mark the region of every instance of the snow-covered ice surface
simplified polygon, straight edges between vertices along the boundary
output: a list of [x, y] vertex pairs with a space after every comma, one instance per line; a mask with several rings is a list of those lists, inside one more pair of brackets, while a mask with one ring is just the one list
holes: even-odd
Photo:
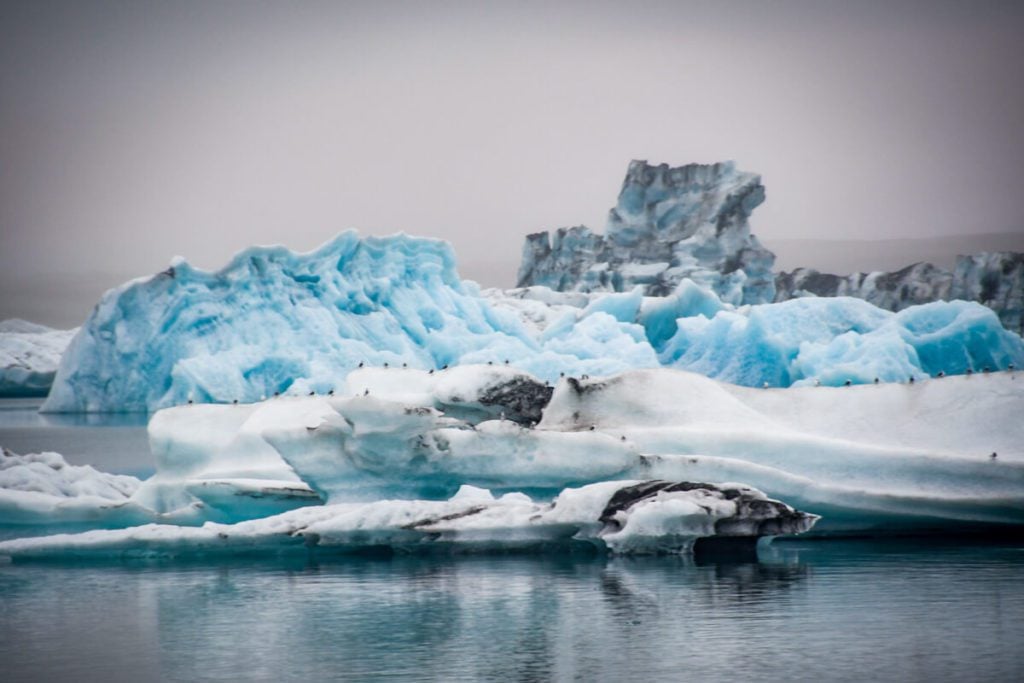
[[19, 319], [0, 320], [0, 397], [45, 396], [53, 381], [61, 356], [78, 329], [58, 330]]
[[312, 547], [334, 551], [384, 547], [408, 552], [446, 550], [464, 552], [514, 549], [519, 550], [588, 544], [620, 554], [678, 553], [688, 551], [699, 538], [716, 537], [755, 539], [760, 537], [806, 532], [817, 519], [741, 485], [710, 486], [651, 481], [616, 481], [565, 490], [550, 503], [536, 503], [523, 494], [512, 493], [496, 498], [487, 490], [464, 486], [448, 501], [387, 500], [311, 507], [233, 525], [209, 523], [200, 528], [151, 524], [120, 530], [103, 530], [0, 542], [0, 555], [21, 559], [88, 556], [145, 557], [302, 551]]
[[139, 487], [140, 481], [134, 477], [100, 472], [89, 466], [74, 466], [67, 463], [60, 454], [50, 452], [19, 455], [4, 449], [0, 455], [0, 525], [53, 525], [81, 523], [96, 526], [136, 524], [151, 521], [154, 517], [146, 510], [130, 502], [131, 497]]
[[43, 410], [51, 412], [112, 412], [151, 411], [188, 402], [252, 402], [283, 392], [299, 395], [342, 389], [349, 372], [363, 365], [429, 369], [477, 363], [509, 364], [550, 383], [567, 376], [605, 376], [635, 368], [675, 367], [748, 386], [887, 381], [1024, 365], [1024, 343], [983, 306], [961, 302], [937, 302], [893, 314], [852, 298], [808, 298], [775, 304], [734, 307], [710, 290], [684, 278], [668, 296], [644, 296], [642, 286], [622, 293], [558, 293], [542, 287], [487, 293], [459, 279], [448, 243], [405, 236], [361, 239], [350, 231], [308, 254], [297, 254], [280, 247], [246, 249], [218, 273], [200, 272], [179, 259], [164, 273], [125, 284], [107, 293], [68, 347]]
[[[307, 487], [328, 503], [370, 502], [384, 498], [445, 499], [464, 485], [550, 498], [565, 488], [628, 478], [699, 482], [741, 481], [822, 518], [818, 532], [933, 531], [982, 525], [1024, 525], [1024, 376], [1008, 372], [949, 377], [911, 384], [751, 389], [669, 369], [633, 371], [607, 378], [561, 380], [548, 400], [540, 382], [515, 369], [469, 366], [431, 373], [418, 370], [364, 368], [351, 374], [344, 395], [278, 398], [251, 405], [194, 405], [167, 409], [154, 416], [149, 429], [161, 470], [132, 497], [167, 515], [182, 517], [197, 503], [211, 505], [197, 494], [197, 481], [244, 482], [251, 490]], [[260, 515], [245, 496], [233, 495], [219, 501], [219, 514], [236, 520]], [[543, 407], [543, 419], [534, 426], [531, 416]]]
[[631, 371], [600, 379], [563, 378], [552, 387], [524, 372], [504, 365], [469, 365], [437, 371], [395, 368], [357, 368], [334, 395], [283, 396], [252, 404], [197, 404], [164, 409], [151, 418], [149, 433], [159, 472], [144, 483], [65, 465], [56, 455], [6, 456], [1, 499], [13, 524], [45, 524], [50, 517], [100, 528], [78, 534], [3, 541], [0, 554], [15, 557], [136, 556], [289, 551], [313, 546], [344, 551], [363, 548], [485, 550], [590, 544], [615, 552], [684, 552], [699, 538], [734, 536], [747, 538], [804, 532], [821, 516], [814, 533], [945, 533], [1004, 530], [1024, 525], [1024, 379], [1019, 372], [980, 373], [905, 384], [757, 389], [720, 382], [693, 373], [663, 368]]

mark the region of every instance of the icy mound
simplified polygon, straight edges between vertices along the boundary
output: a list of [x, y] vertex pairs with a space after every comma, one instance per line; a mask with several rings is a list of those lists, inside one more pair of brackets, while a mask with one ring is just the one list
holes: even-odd
[[179, 259], [166, 271], [151, 278], [134, 281], [107, 293], [67, 351], [44, 411], [141, 411], [187, 401], [255, 400], [286, 389], [327, 391], [360, 363], [433, 367], [456, 362], [462, 355], [500, 340], [503, 347], [523, 355], [533, 344], [514, 320], [503, 320], [462, 284], [456, 275], [451, 247], [444, 242], [403, 236], [360, 239], [350, 231], [310, 253], [299, 255], [282, 248], [253, 248], [238, 254], [228, 266], [215, 273], [200, 272]]
[[731, 162], [710, 165], [692, 164], [671, 169], [667, 164], [652, 166], [643, 161], [632, 161], [616, 204], [610, 213], [605, 236], [599, 235], [582, 226], [558, 229], [551, 238], [546, 231], [529, 236], [524, 246], [518, 286], [543, 285], [555, 290], [602, 291], [627, 291], [640, 284], [646, 294], [660, 296], [671, 292], [684, 277], [714, 290], [722, 299], [734, 304], [771, 302], [774, 296], [773, 254], [762, 247], [750, 232], [747, 218], [765, 198], [759, 175], [738, 171]]
[[349, 371], [361, 365], [438, 368], [459, 363], [512, 363], [549, 380], [564, 372], [596, 374], [657, 365], [657, 358], [638, 326], [621, 324], [609, 315], [593, 315], [537, 340], [514, 314], [488, 306], [473, 284], [459, 281], [448, 243], [405, 236], [361, 239], [350, 231], [309, 254], [296, 254], [283, 248], [253, 248], [238, 254], [226, 268], [213, 274], [197, 270], [181, 260], [154, 277], [133, 281], [107, 293], [69, 346], [43, 410], [53, 412], [145, 411], [188, 402], [254, 401], [279, 392], [325, 392], [341, 385]]
[[98, 525], [148, 522], [153, 518], [128, 501], [141, 483], [134, 477], [102, 473], [88, 466], [72, 466], [65, 462], [61, 455], [52, 452], [18, 455], [4, 448], [0, 458], [0, 525], [89, 523]]
[[[669, 369], [630, 372], [606, 379], [564, 379], [557, 384], [540, 423], [534, 427], [463, 408], [478, 402], [483, 387], [495, 387], [491, 368], [458, 368], [460, 376], [411, 370], [360, 370], [350, 376], [346, 396], [279, 398], [253, 406], [185, 406], [162, 411], [153, 418], [151, 429], [170, 459], [198, 463], [196, 472], [226, 471], [240, 456], [233, 442], [237, 434], [260, 435], [269, 468], [292, 472], [330, 504], [385, 498], [447, 498], [464, 483], [503, 492], [524, 491], [550, 497], [565, 488], [610, 480], [656, 478], [674, 481], [742, 481], [823, 518], [822, 531], [946, 530], [961, 525], [1024, 525], [1024, 391], [1019, 373], [980, 374], [907, 384], [794, 388], [783, 391], [744, 388]], [[513, 404], [521, 378], [509, 374], [508, 406]], [[272, 467], [271, 448], [281, 459]]]
[[1024, 366], [1024, 343], [1019, 336], [1005, 330], [994, 313], [982, 305], [960, 301], [936, 302], [891, 313], [854, 298], [838, 297], [834, 298], [803, 298], [776, 304], [720, 311], [709, 318], [701, 315], [677, 319], [674, 335], [658, 346], [661, 363], [741, 385], [783, 387], [818, 383], [828, 385], [915, 381], [932, 376]]
[[0, 397], [45, 396], [53, 381], [61, 356], [77, 330], [57, 330], [19, 319], [0, 320]]
[[0, 542], [0, 555], [21, 559], [88, 557], [163, 557], [319, 550], [338, 552], [384, 547], [407, 552], [551, 549], [583, 544], [623, 554], [677, 553], [689, 551], [699, 539], [715, 537], [747, 539], [804, 532], [812, 527], [816, 518], [769, 499], [758, 491], [739, 485], [714, 486], [705, 484], [621, 481], [565, 490], [550, 504], [536, 503], [523, 494], [508, 494], [497, 499], [487, 490], [464, 487], [448, 501], [385, 500], [364, 504], [341, 504], [302, 509], [235, 525], [207, 524], [200, 528], [150, 525], [113, 531], [98, 531]]
[[[982, 305], [958, 301], [933, 303], [909, 308], [895, 314], [850, 297], [817, 298], [810, 297], [768, 305], [732, 307], [689, 280], [684, 280], [669, 297], [644, 297], [639, 287], [628, 293], [602, 294], [562, 294], [540, 287], [511, 291], [503, 296], [493, 291], [486, 293], [493, 305], [519, 317], [542, 338], [557, 334], [571, 341], [572, 337], [564, 331], [576, 328], [591, 315], [611, 316], [624, 328], [639, 324], [648, 343], [657, 354], [659, 363], [745, 386], [840, 385], [865, 383], [917, 381], [932, 376], [1024, 366], [1024, 340], [1003, 328], [994, 313]], [[652, 366], [633, 362], [635, 368]]]

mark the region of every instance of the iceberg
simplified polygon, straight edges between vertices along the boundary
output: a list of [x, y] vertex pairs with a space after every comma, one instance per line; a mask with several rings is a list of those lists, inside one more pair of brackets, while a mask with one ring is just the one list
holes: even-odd
[[[699, 544], [733, 539], [749, 546], [759, 538], [808, 532], [816, 535], [999, 532], [1024, 526], [1024, 385], [1017, 371], [954, 376], [908, 384], [755, 389], [668, 368], [634, 370], [602, 378], [562, 377], [554, 386], [512, 366], [480, 364], [436, 370], [359, 367], [334, 394], [275, 397], [252, 404], [192, 404], [163, 409], [150, 418], [149, 432], [158, 472], [146, 482], [68, 466], [58, 455], [4, 456], [0, 477], [0, 510], [8, 527], [38, 525], [33, 537], [0, 541], [0, 555], [20, 560], [81, 557], [150, 557], [295, 552], [350, 552], [384, 548], [401, 552], [472, 552], [587, 547], [622, 554], [695, 551]], [[87, 532], [42, 536], [63, 521]]]
[[683, 279], [693, 280], [733, 305], [771, 302], [775, 295], [773, 267], [775, 257], [750, 232], [748, 220], [753, 210], [764, 201], [764, 188], [758, 175], [737, 170], [732, 161], [708, 165], [694, 164], [673, 168], [665, 164], [655, 166], [643, 161], [631, 161], [616, 206], [610, 211], [605, 235], [595, 234], [584, 226], [557, 229], [552, 237], [547, 231], [527, 236], [517, 284], [521, 287], [540, 285], [562, 291], [628, 291], [639, 285], [647, 295], [662, 296], [673, 291]]
[[120, 526], [150, 521], [154, 518], [144, 509], [130, 502], [131, 497], [142, 483], [134, 477], [100, 472], [89, 466], [75, 466], [68, 464], [60, 454], [51, 452], [18, 455], [4, 448], [0, 454], [0, 525], [8, 526], [57, 525]]
[[611, 373], [637, 366], [657, 366], [657, 358], [640, 329], [598, 314], [540, 340], [534, 338], [515, 314], [489, 305], [474, 283], [459, 281], [451, 248], [446, 242], [404, 236], [360, 239], [355, 232], [346, 232], [311, 253], [297, 254], [282, 247], [257, 247], [240, 252], [225, 269], [212, 273], [194, 269], [179, 258], [163, 273], [133, 281], [106, 293], [64, 354], [43, 412], [147, 412], [193, 400], [197, 402], [251, 402], [280, 393], [326, 392], [341, 385], [347, 373], [361, 365], [436, 368], [463, 363], [508, 361], [550, 380], [562, 373]]
[[231, 525], [208, 523], [199, 528], [152, 524], [129, 528], [0, 541], [0, 555], [19, 560], [86, 557], [170, 557], [295, 552], [348, 552], [382, 548], [403, 552], [474, 552], [589, 547], [618, 554], [659, 554], [688, 552], [702, 539], [727, 539], [754, 542], [759, 538], [807, 531], [817, 519], [742, 485], [714, 485], [649, 481], [616, 481], [565, 490], [550, 503], [536, 503], [523, 494], [511, 493], [496, 499], [488, 490], [465, 486], [447, 501], [385, 500], [362, 504], [335, 504], [302, 509]]
[[[835, 387], [797, 387], [781, 390], [747, 388], [672, 369], [636, 370], [605, 378], [559, 380], [537, 424], [508, 419], [515, 405], [538, 405], [544, 394], [530, 390], [518, 370], [499, 376], [491, 366], [468, 366], [432, 373], [409, 369], [363, 369], [350, 374], [345, 396], [283, 397], [252, 405], [193, 405], [167, 409], [154, 415], [150, 432], [169, 462], [190, 462], [192, 478], [229, 472], [258, 441], [267, 472], [292, 473], [328, 504], [366, 502], [392, 498], [445, 500], [465, 484], [503, 493], [522, 492], [546, 500], [566, 489], [609, 481], [655, 479], [679, 482], [742, 482], [822, 519], [816, 533], [927, 531], [980, 527], [1003, 528], [1024, 523], [1024, 427], [1017, 418], [1024, 409], [1024, 384], [1016, 371], [951, 377], [926, 382]], [[479, 408], [483, 394], [503, 396], [502, 402]], [[240, 450], [241, 437], [252, 438], [251, 446]], [[503, 404], [510, 413], [491, 417]], [[165, 477], [166, 486], [183, 476]], [[504, 382], [508, 391], [493, 391]]]
[[59, 330], [18, 319], [0, 320], [0, 397], [25, 397], [46, 396], [54, 379], [61, 356], [77, 330]]
[[363, 367], [432, 369], [477, 364], [516, 368], [548, 383], [566, 376], [608, 376], [629, 370], [669, 366], [748, 386], [887, 381], [1024, 365], [1024, 341], [1004, 329], [992, 312], [977, 304], [938, 302], [891, 313], [852, 298], [807, 298], [779, 303], [736, 307], [690, 279], [683, 279], [667, 296], [647, 296], [641, 286], [622, 292], [555, 292], [543, 286], [488, 292], [458, 278], [449, 244], [406, 236], [361, 239], [349, 231], [307, 255], [264, 246], [240, 252], [223, 270], [208, 274], [178, 259], [166, 272], [126, 284], [107, 293], [66, 349], [43, 412], [144, 412], [187, 403], [250, 403], [279, 394], [303, 395], [341, 391], [350, 372]]

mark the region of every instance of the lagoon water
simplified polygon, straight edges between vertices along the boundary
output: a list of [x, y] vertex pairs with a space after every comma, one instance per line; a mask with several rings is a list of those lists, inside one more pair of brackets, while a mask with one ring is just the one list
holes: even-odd
[[[1024, 681], [1024, 541], [989, 542], [889, 539], [879, 540], [781, 541], [760, 549], [757, 561], [705, 563], [678, 557], [616, 558], [569, 555], [543, 556], [332, 558], [211, 563], [129, 562], [0, 565], [0, 681], [390, 680], [597, 681], [695, 680]], [[0, 404], [0, 444], [21, 452], [49, 448], [106, 470], [144, 474], [152, 470], [142, 419], [130, 417], [87, 421], [37, 417], [30, 404]]]

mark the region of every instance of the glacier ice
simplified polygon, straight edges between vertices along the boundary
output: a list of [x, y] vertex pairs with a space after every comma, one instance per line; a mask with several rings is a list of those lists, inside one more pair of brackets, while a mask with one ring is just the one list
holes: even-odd
[[45, 396], [51, 386], [62, 354], [77, 330], [59, 330], [18, 319], [0, 320], [0, 397]]
[[552, 237], [546, 231], [529, 236], [524, 246], [518, 286], [542, 285], [558, 290], [601, 291], [627, 291], [640, 284], [648, 295], [667, 295], [684, 279], [690, 279], [710, 289], [731, 304], [769, 303], [774, 298], [773, 254], [762, 247], [749, 230], [748, 217], [764, 199], [764, 188], [758, 175], [737, 170], [733, 163], [695, 164], [672, 168], [665, 164], [654, 166], [644, 161], [632, 161], [629, 167], [616, 205], [610, 212], [605, 235], [596, 234], [583, 226], [558, 229]]
[[77, 523], [84, 533], [2, 541], [0, 555], [15, 557], [133, 556], [278, 552], [311, 547], [342, 552], [381, 545], [401, 550], [472, 550], [536, 548], [584, 543], [622, 553], [687, 551], [698, 538], [791, 534], [813, 529], [816, 534], [949, 532], [1008, 529], [1024, 525], [1024, 381], [1017, 372], [982, 373], [909, 383], [756, 390], [669, 368], [635, 370], [600, 378], [562, 377], [553, 387], [515, 367], [481, 364], [438, 370], [363, 367], [352, 372], [334, 395], [281, 396], [250, 404], [192, 404], [160, 410], [148, 425], [158, 473], [144, 482], [69, 467], [55, 455], [7, 457], [0, 479], [0, 498], [9, 524]]
[[[948, 377], [927, 382], [836, 387], [796, 387], [784, 390], [751, 389], [671, 369], [639, 370], [587, 381], [569, 377], [557, 382], [540, 422], [532, 427], [478, 411], [463, 411], [493, 381], [492, 366], [442, 371], [362, 369], [351, 374], [346, 396], [282, 397], [251, 406], [199, 405], [170, 408], [155, 415], [151, 427], [167, 452], [201, 464], [200, 471], [226, 471], [239, 459], [231, 435], [243, 432], [261, 435], [268, 465], [275, 451], [280, 471], [291, 471], [328, 503], [366, 502], [389, 497], [441, 499], [467, 485], [550, 498], [565, 488], [610, 480], [741, 481], [822, 518], [820, 531], [935, 530], [958, 526], [1024, 524], [1024, 428], [1018, 419], [1024, 408], [1024, 381], [1014, 372]], [[518, 401], [511, 390], [503, 394], [510, 405]], [[513, 374], [508, 375], [509, 386], [523, 386]]]
[[184, 555], [214, 555], [317, 550], [339, 552], [385, 547], [406, 552], [447, 550], [460, 552], [547, 548], [558, 546], [587, 545], [621, 554], [681, 553], [690, 550], [699, 539], [718, 537], [747, 539], [804, 532], [813, 526], [817, 519], [742, 485], [701, 485], [654, 481], [616, 481], [563, 490], [551, 503], [538, 503], [517, 492], [495, 498], [488, 490], [465, 486], [447, 501], [383, 500], [367, 503], [343, 503], [312, 507], [230, 525], [211, 523], [198, 527], [150, 524], [136, 527], [0, 541], [0, 556], [23, 559], [86, 557], [170, 557]]
[[734, 305], [785, 301], [800, 296], [856, 296], [890, 312], [936, 301], [960, 300], [975, 301], [993, 309], [1006, 328], [1024, 336], [1024, 254], [1012, 252], [984, 253], [958, 257], [953, 272], [929, 263], [916, 263], [894, 272], [877, 272], [834, 275], [807, 267], [773, 274], [774, 254], [761, 245], [748, 226], [750, 214], [765, 198], [760, 175], [738, 171], [732, 161], [709, 165], [691, 164], [675, 168], [634, 160], [630, 165], [615, 208], [611, 209], [604, 236], [582, 225], [527, 236], [518, 277], [520, 288], [541, 285], [563, 292], [628, 291], [639, 285], [646, 295], [663, 296], [674, 290], [683, 279], [690, 279], [715, 292], [722, 300]]
[[361, 365], [435, 369], [462, 364], [510, 365], [551, 383], [565, 376], [600, 376], [666, 365], [749, 386], [886, 381], [1024, 365], [1024, 343], [984, 307], [957, 302], [928, 304], [892, 314], [851, 298], [806, 298], [782, 303], [735, 307], [687, 278], [666, 296], [645, 296], [641, 287], [618, 293], [555, 292], [543, 287], [484, 292], [457, 277], [452, 251], [446, 243], [404, 236], [361, 239], [350, 231], [308, 254], [295, 254], [281, 247], [244, 250], [224, 270], [207, 274], [178, 261], [166, 272], [109, 291], [67, 348], [43, 410], [53, 412], [149, 411], [189, 402], [251, 402], [280, 393], [302, 395], [342, 389], [347, 374]]
[[43, 412], [108, 412], [145, 411], [188, 402], [254, 401], [280, 392], [326, 392], [340, 386], [348, 372], [362, 364], [438, 368], [459, 363], [512, 361], [537, 375], [551, 380], [563, 372], [596, 374], [657, 365], [657, 358], [638, 326], [619, 324], [613, 317], [594, 314], [538, 341], [514, 313], [489, 305], [475, 285], [458, 280], [451, 247], [445, 242], [404, 236], [362, 239], [348, 231], [309, 254], [296, 254], [283, 248], [254, 248], [241, 252], [221, 271], [207, 274], [178, 259], [165, 273], [133, 281], [106, 293], [65, 353]]
[[977, 303], [959, 301], [930, 303], [890, 313], [858, 299], [846, 297], [822, 298], [814, 297], [736, 310], [722, 310], [709, 318], [701, 315], [677, 319], [675, 332], [659, 349], [661, 363], [742, 385], [783, 387], [818, 383], [835, 386], [851, 383], [904, 382], [936, 376], [1023, 366], [1024, 344], [1019, 336], [1004, 329], [993, 311]]

